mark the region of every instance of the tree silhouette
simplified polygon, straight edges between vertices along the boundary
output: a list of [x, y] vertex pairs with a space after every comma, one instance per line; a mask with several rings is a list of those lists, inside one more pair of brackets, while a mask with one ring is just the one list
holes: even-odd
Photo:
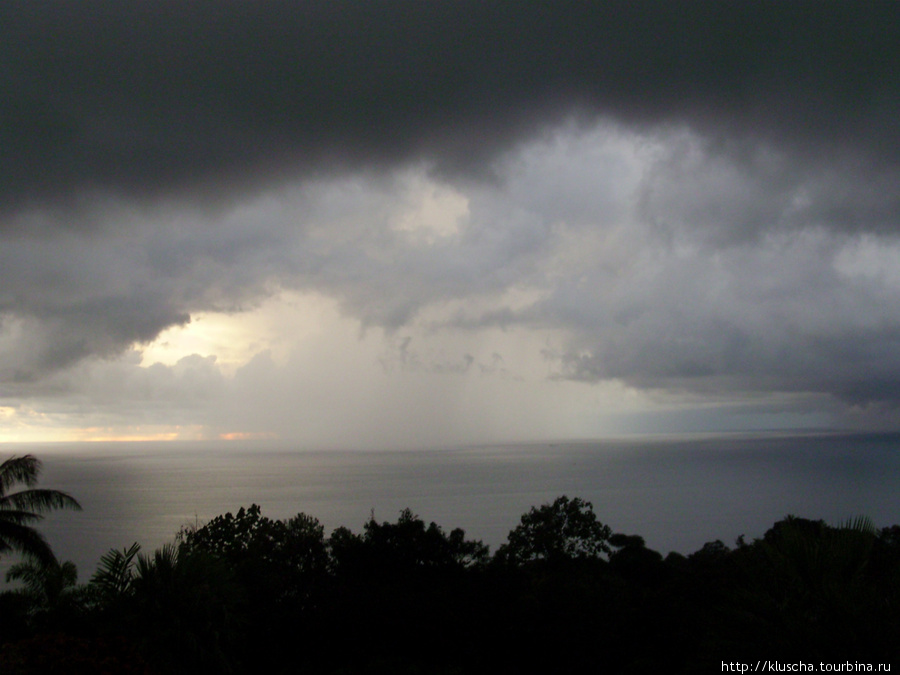
[[197, 528], [183, 528], [179, 536], [182, 546], [191, 551], [202, 551], [224, 560], [242, 582], [251, 588], [253, 596], [275, 601], [305, 598], [329, 565], [323, 526], [313, 517], [300, 513], [287, 520], [274, 520], [262, 515], [260, 505], [253, 504], [248, 509], [240, 508], [235, 516], [228, 512]]
[[363, 542], [370, 555], [368, 564], [387, 568], [403, 573], [416, 569], [439, 569], [464, 568], [484, 563], [488, 557], [488, 549], [481, 541], [465, 540], [465, 532], [458, 527], [447, 535], [440, 526], [433, 522], [428, 525], [409, 509], [404, 508], [396, 523], [384, 522], [379, 524], [373, 517], [364, 526]]
[[498, 549], [496, 556], [499, 560], [515, 564], [541, 560], [550, 561], [595, 559], [610, 552], [609, 539], [612, 534], [611, 529], [597, 520], [590, 502], [577, 497], [570, 499], [566, 496], [560, 496], [551, 504], [545, 504], [538, 508], [532, 507], [529, 512], [522, 516], [520, 524], [509, 533], [507, 542]]
[[90, 584], [97, 624], [102, 627], [101, 634], [121, 637], [138, 647], [148, 662], [160, 673], [234, 673], [232, 653], [239, 647], [236, 609], [241, 591], [224, 561], [209, 553], [173, 543], [167, 543], [150, 555], [140, 553], [140, 546], [136, 543], [127, 549], [110, 551], [103, 556]]
[[[139, 556], [139, 545], [111, 551], [102, 558], [81, 606], [71, 613], [34, 611], [52, 607], [51, 594], [77, 592], [64, 564], [48, 571], [33, 564], [17, 568], [36, 601], [19, 591], [0, 592], [0, 673], [130, 672], [109, 667], [75, 670], [73, 652], [89, 656], [119, 653], [112, 640], [130, 647], [158, 673], [312, 672], [333, 675], [357, 673], [459, 673], [578, 672], [595, 669], [598, 657], [610, 672], [699, 672], [718, 666], [724, 652], [744, 660], [767, 650], [780, 659], [847, 660], [864, 653], [884, 663], [896, 658], [900, 624], [900, 525], [878, 531], [863, 517], [837, 527], [790, 516], [750, 544], [740, 539], [733, 550], [717, 539], [688, 556], [672, 553], [664, 559], [637, 534], [614, 534], [597, 519], [589, 501], [562, 497], [527, 512], [493, 560], [484, 544], [467, 540], [461, 528], [447, 532], [405, 508], [394, 522], [367, 521], [359, 535], [341, 526], [326, 540], [321, 523], [302, 513], [286, 521], [265, 518], [256, 504], [181, 532], [177, 540], [148, 556]], [[59, 645], [50, 640], [49, 626], [58, 631]], [[83, 642], [70, 642], [69, 631]]]
[[[56, 490], [35, 488], [42, 466], [41, 462], [30, 454], [20, 457], [12, 457], [0, 464], [0, 554], [17, 551], [32, 557], [43, 563], [50, 564], [55, 562], [55, 557], [44, 537], [30, 525], [41, 520], [44, 512], [56, 509], [82, 510], [80, 504], [66, 493]], [[18, 484], [23, 484], [29, 489], [8, 493], [9, 489]]]
[[234, 611], [239, 592], [231, 573], [220, 559], [201, 551], [194, 551], [169, 543], [154, 551], [153, 555], [138, 554], [131, 585], [133, 589], [130, 601], [137, 632], [148, 654], [153, 655], [151, 663], [164, 673], [228, 673], [233, 671], [232, 660], [229, 653], [239, 635]]
[[43, 563], [33, 559], [11, 566], [6, 574], [6, 581], [21, 581], [24, 587], [18, 591], [28, 602], [28, 623], [38, 629], [49, 630], [64, 629], [76, 621], [85, 606], [86, 596], [86, 588], [77, 586], [77, 568], [72, 561]]

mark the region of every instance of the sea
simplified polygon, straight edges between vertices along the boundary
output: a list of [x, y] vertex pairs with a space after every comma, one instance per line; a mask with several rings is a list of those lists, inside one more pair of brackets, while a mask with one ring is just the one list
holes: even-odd
[[[221, 514], [259, 503], [265, 516], [282, 520], [302, 512], [317, 518], [329, 533], [341, 525], [360, 533], [366, 520], [395, 521], [404, 507], [447, 531], [459, 527], [496, 550], [528, 510], [564, 495], [590, 501], [599, 520], [618, 532], [643, 536], [647, 546], [663, 553], [690, 553], [717, 539], [731, 546], [741, 534], [750, 542], [788, 514], [838, 525], [860, 515], [869, 516], [879, 528], [900, 523], [900, 433], [866, 434], [832, 433], [757, 433], [626, 438], [556, 442], [477, 445], [416, 450], [309, 450], [271, 441], [0, 444], [0, 457], [32, 453], [44, 462], [39, 486], [66, 491], [82, 504], [82, 512], [51, 512], [38, 526], [60, 559], [76, 562], [80, 582], [88, 581], [103, 553], [139, 542], [146, 554], [174, 539], [181, 528], [200, 525]], [[1, 573], [15, 560], [7, 556], [0, 563]]]

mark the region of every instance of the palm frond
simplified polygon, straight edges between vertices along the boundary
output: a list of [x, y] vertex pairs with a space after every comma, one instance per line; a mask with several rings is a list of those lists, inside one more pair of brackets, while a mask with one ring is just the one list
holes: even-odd
[[96, 571], [91, 580], [103, 592], [112, 596], [122, 595], [128, 591], [133, 580], [135, 559], [141, 548], [136, 541], [131, 547], [122, 551], [112, 549], [101, 557]]
[[30, 489], [3, 496], [0, 500], [0, 509], [13, 509], [33, 511], [37, 513], [57, 509], [69, 509], [77, 511], [81, 510], [80, 504], [72, 497], [65, 492], [49, 489]]
[[77, 585], [77, 567], [72, 561], [44, 563], [33, 560], [14, 565], [7, 571], [6, 578], [7, 582], [15, 580], [22, 581], [24, 585], [24, 591], [32, 597], [32, 602], [44, 606], [57, 604], [67, 595], [71, 595]]
[[841, 525], [841, 529], [874, 536], [878, 534], [873, 521], [869, 516], [860, 515], [848, 520]]
[[12, 486], [19, 483], [23, 483], [27, 486], [30, 487], [36, 484], [43, 464], [38, 459], [31, 455], [26, 455], [21, 457], [12, 457], [4, 461], [0, 466], [0, 495], [3, 495]]
[[39, 514], [28, 511], [14, 510], [9, 510], [3, 507], [2, 499], [0, 502], [0, 522], [8, 522], [21, 525], [36, 522], [43, 520], [43, 516]]
[[39, 569], [33, 562], [21, 562], [12, 566], [7, 570], [5, 578], [7, 583], [11, 581], [23, 581], [27, 588], [34, 585], [35, 581], [38, 577]]
[[51, 564], [55, 561], [55, 557], [49, 545], [39, 532], [30, 527], [14, 523], [0, 521], [0, 550], [17, 550], [26, 555], [34, 558], [43, 563]]
[[[41, 462], [31, 454], [20, 457], [12, 456], [0, 464], [0, 553], [17, 550], [45, 564], [55, 564], [56, 560], [44, 537], [29, 525], [42, 519], [42, 513], [56, 509], [82, 510], [80, 504], [72, 497], [66, 493], [58, 490], [34, 488], [42, 467]], [[9, 494], [9, 488], [23, 483], [27, 489]]]

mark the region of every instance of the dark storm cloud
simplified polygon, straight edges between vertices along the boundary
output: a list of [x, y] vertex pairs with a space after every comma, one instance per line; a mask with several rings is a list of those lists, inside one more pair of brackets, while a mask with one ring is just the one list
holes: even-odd
[[0, 202], [6, 212], [49, 200], [66, 200], [83, 191], [147, 196], [194, 190], [213, 198], [241, 185], [258, 183], [280, 175], [339, 170], [359, 163], [379, 165], [423, 157], [447, 172], [483, 172], [495, 153], [571, 112], [589, 119], [598, 115], [641, 126], [687, 125], [706, 136], [783, 144], [814, 160], [841, 150], [891, 172], [900, 153], [896, 120], [900, 90], [900, 11], [894, 2], [552, 2], [250, 2], [221, 0], [192, 2], [91, 0], [34, 2], [13, 0], [0, 4]]

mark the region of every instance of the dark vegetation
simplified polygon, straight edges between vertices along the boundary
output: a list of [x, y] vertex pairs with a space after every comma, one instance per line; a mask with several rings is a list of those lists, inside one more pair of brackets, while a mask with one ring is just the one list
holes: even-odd
[[[56, 509], [82, 509], [77, 501], [67, 494], [57, 490], [35, 488], [42, 466], [38, 459], [30, 455], [12, 457], [0, 464], [0, 555], [13, 551], [24, 553], [39, 563], [51, 564], [55, 562], [55, 558], [48, 544], [33, 525], [41, 520], [44, 512]], [[27, 489], [9, 491], [20, 484]]]
[[88, 584], [77, 585], [74, 565], [34, 555], [12, 568], [7, 577], [21, 581], [20, 588], [0, 594], [0, 673], [216, 673], [429, 674], [575, 672], [721, 672], [721, 662], [769, 660], [889, 663], [897, 657], [900, 632], [900, 525], [878, 530], [863, 518], [837, 526], [788, 516], [752, 543], [739, 539], [732, 548], [716, 540], [689, 555], [662, 555], [647, 548], [641, 536], [617, 533], [598, 521], [589, 502], [564, 496], [528, 511], [495, 554], [457, 528], [448, 532], [404, 509], [395, 522], [366, 521], [360, 534], [341, 526], [328, 537], [317, 520], [302, 513], [288, 520], [269, 520], [255, 504], [177, 533], [175, 541], [148, 555], [137, 545], [106, 553]]

